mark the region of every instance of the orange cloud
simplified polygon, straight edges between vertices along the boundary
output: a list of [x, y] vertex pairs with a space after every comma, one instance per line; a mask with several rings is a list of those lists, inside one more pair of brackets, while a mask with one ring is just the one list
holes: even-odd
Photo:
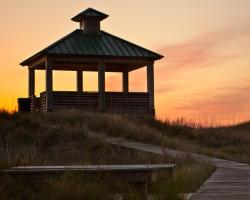
[[[243, 87], [242, 85], [242, 87], [230, 88], [225, 88], [223, 92], [223, 89], [220, 94], [214, 95], [206, 99], [198, 100], [195, 99], [195, 96], [199, 96], [199, 94], [195, 94], [187, 100], [186, 101], [187, 104], [185, 105], [175, 107], [176, 110], [183, 111], [187, 111], [191, 113], [200, 112], [200, 113], [205, 112], [210, 112], [214, 111], [222, 113], [228, 112], [231, 113], [236, 113], [240, 111], [249, 112], [250, 114], [250, 86]], [[205, 95], [202, 92], [201, 95]]]

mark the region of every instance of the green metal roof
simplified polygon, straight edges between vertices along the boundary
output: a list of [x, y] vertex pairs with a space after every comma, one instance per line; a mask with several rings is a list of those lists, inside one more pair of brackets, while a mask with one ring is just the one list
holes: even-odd
[[99, 11], [96, 10], [92, 8], [88, 8], [71, 19], [73, 21], [78, 22], [82, 20], [84, 18], [97, 18], [101, 20], [102, 20], [108, 17], [108, 15]]
[[115, 57], [138, 58], [145, 58], [153, 60], [157, 60], [163, 57], [163, 56], [144, 48], [113, 35], [103, 31], [100, 31], [100, 34], [86, 34], [83, 30], [77, 29], [71, 33], [38, 53], [31, 57], [21, 63], [22, 66], [28, 65], [32, 60], [40, 56], [45, 55], [53, 54], [64, 55], [73, 55], [96, 56]]

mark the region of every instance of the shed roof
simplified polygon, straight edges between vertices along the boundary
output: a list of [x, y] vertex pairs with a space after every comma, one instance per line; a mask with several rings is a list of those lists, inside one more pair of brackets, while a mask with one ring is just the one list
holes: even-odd
[[38, 57], [44, 55], [54, 54], [61, 55], [71, 55], [92, 56], [115, 57], [145, 58], [153, 60], [157, 60], [163, 57], [163, 56], [154, 52], [144, 48], [125, 40], [104, 31], [101, 31], [99, 35], [93, 34], [85, 34], [82, 30], [78, 29], [68, 35], [29, 58], [22, 62], [21, 65], [25, 66]]

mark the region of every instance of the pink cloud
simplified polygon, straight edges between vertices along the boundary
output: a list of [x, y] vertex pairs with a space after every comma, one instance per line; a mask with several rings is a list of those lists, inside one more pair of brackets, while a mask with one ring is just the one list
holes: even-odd
[[[225, 27], [220, 30], [202, 34], [183, 43], [168, 46], [168, 45], [160, 47], [158, 51], [167, 57], [159, 63], [159, 71], [175, 71], [180, 68], [189, 68], [214, 66], [214, 65], [234, 58], [242, 55], [249, 50], [250, 42], [250, 26], [244, 26]], [[241, 44], [240, 50], [235, 49], [228, 52], [228, 43], [243, 39], [245, 43]], [[222, 48], [224, 52], [218, 52], [215, 50]]]
[[[250, 26], [242, 26], [238, 25], [233, 27], [225, 27], [219, 30], [214, 31], [207, 33], [202, 34], [198, 36], [180, 44], [170, 45], [166, 45], [159, 47], [158, 53], [159, 52], [166, 57], [155, 64], [156, 91], [160, 93], [174, 89], [179, 86], [170, 82], [178, 77], [178, 73], [187, 70], [194, 70], [198, 68], [213, 67], [217, 66], [222, 63], [232, 60], [241, 56], [249, 52], [250, 46]], [[145, 75], [142, 73], [136, 73], [136, 79], [133, 79], [133, 85], [142, 86], [145, 80]], [[236, 43], [235, 47], [240, 46], [239, 48], [234, 48], [229, 51], [227, 47], [229, 43], [232, 43], [239, 40], [244, 40], [241, 44]], [[223, 52], [218, 52], [217, 49], [223, 49]]]
[[[165, 58], [156, 63], [155, 71], [157, 83], [156, 91], [160, 92], [166, 92], [179, 88], [178, 84], [173, 84], [172, 81], [174, 80], [178, 80], [179, 74], [181, 72], [189, 71], [204, 68], [211, 68], [218, 67], [219, 65], [232, 60], [249, 54], [250, 46], [250, 25], [246, 26], [226, 27], [209, 33], [205, 33], [180, 44], [163, 46], [159, 48], [159, 52], [165, 56]], [[228, 48], [230, 43], [234, 48]]]

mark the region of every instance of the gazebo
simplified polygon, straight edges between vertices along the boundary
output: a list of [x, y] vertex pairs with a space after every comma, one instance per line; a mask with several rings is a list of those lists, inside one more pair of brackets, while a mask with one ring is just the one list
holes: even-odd
[[[109, 16], [95, 9], [89, 8], [72, 18], [73, 21], [80, 23], [80, 28], [74, 31], [21, 63], [22, 66], [27, 66], [28, 70], [28, 98], [19, 98], [19, 111], [27, 109], [32, 112], [37, 111], [51, 111], [61, 109], [71, 109], [94, 110], [133, 114], [149, 114], [154, 115], [155, 111], [154, 102], [154, 61], [162, 58], [163, 56], [120, 38], [101, 30], [100, 25], [101, 21]], [[76, 91], [53, 91], [53, 70], [75, 71], [77, 86]], [[143, 67], [147, 67], [147, 92], [129, 92], [129, 72]], [[105, 92], [105, 72], [118, 72], [122, 73], [122, 92]], [[98, 92], [87, 92], [83, 91], [83, 71], [98, 71]], [[40, 98], [35, 96], [35, 70], [45, 70], [46, 90], [40, 94]]]

